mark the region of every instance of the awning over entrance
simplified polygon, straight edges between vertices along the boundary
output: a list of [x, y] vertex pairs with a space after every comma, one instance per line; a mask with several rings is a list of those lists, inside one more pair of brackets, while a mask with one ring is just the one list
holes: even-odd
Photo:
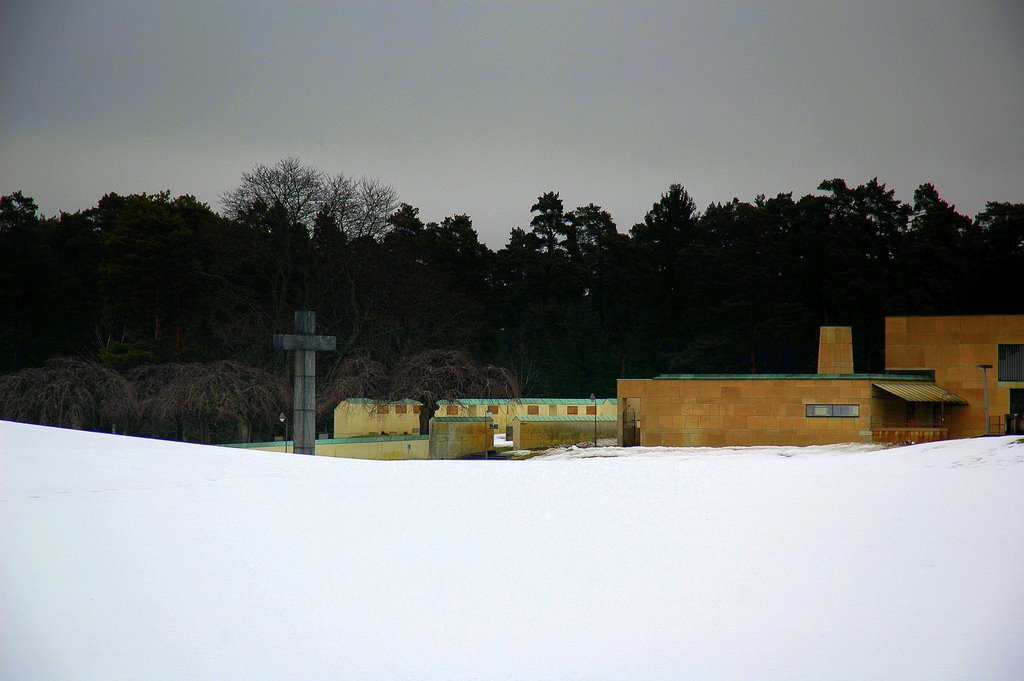
[[910, 382], [901, 382], [897, 383], [873, 383], [874, 386], [890, 394], [908, 402], [941, 403], [955, 405], [968, 405], [967, 401], [943, 389], [932, 383]]

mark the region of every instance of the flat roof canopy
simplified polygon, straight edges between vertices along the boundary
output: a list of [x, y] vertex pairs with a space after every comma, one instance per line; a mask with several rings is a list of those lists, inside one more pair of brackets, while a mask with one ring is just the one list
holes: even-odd
[[908, 402], [941, 403], [956, 405], [968, 405], [967, 401], [939, 387], [933, 383], [900, 382], [898, 383], [873, 383], [874, 386], [890, 394]]

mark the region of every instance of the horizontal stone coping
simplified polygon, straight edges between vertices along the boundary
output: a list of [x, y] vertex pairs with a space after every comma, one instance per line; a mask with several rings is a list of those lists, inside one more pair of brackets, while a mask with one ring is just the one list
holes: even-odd
[[431, 419], [437, 422], [491, 422], [494, 420], [490, 417], [484, 416], [436, 416]]
[[[316, 445], [340, 444], [354, 444], [379, 442], [412, 441], [428, 440], [430, 435], [396, 435], [392, 436], [375, 436], [327, 439], [319, 439], [315, 441]], [[241, 448], [257, 448], [271, 446], [277, 447], [286, 446], [293, 446], [293, 441], [272, 441], [274, 442], [251, 443], [236, 443], [221, 445], [222, 446]]]
[[596, 403], [601, 403], [607, 401], [606, 398], [598, 398], [594, 400], [583, 398], [549, 399], [545, 398], [532, 399], [524, 398], [518, 402], [525, 405], [593, 405]]
[[883, 374], [667, 374], [659, 375], [651, 379], [619, 379], [623, 380], [767, 380], [848, 380], [871, 381], [907, 381], [930, 382], [934, 380], [926, 376], [882, 373]]
[[616, 422], [617, 418], [613, 416], [550, 416], [530, 415], [532, 416], [517, 416], [515, 420], [522, 422], [581, 422], [585, 423], [604, 422]]
[[419, 435], [409, 434], [411, 435], [376, 436], [341, 438], [321, 440], [317, 440], [316, 444], [344, 444], [374, 442], [412, 441], [429, 440], [429, 435]]
[[[504, 406], [509, 404], [522, 405], [593, 405], [596, 401], [585, 398], [523, 398], [519, 399], [497, 398], [466, 398], [455, 400], [439, 400], [438, 405], [447, 406], [451, 405], [484, 406], [491, 405]], [[356, 405], [423, 405], [419, 401], [410, 399], [385, 401], [368, 398], [348, 398], [341, 401], [338, 406], [345, 404]], [[596, 398], [597, 403], [617, 403], [617, 398]]]

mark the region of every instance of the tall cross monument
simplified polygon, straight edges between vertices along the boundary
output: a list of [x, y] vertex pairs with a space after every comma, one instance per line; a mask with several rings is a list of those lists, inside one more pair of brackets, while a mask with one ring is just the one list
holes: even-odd
[[336, 347], [336, 337], [315, 335], [316, 325], [316, 311], [295, 311], [295, 334], [274, 334], [273, 339], [273, 348], [292, 351], [294, 356], [293, 411], [293, 425], [294, 453], [314, 455], [316, 432], [316, 394], [315, 385], [316, 363], [316, 351], [333, 351]]

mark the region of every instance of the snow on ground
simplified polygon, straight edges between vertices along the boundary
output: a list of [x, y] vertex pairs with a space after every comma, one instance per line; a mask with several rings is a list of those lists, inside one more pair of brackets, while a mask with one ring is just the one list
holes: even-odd
[[538, 456], [550, 459], [572, 459], [606, 457], [621, 457], [646, 458], [659, 457], [686, 458], [735, 454], [763, 454], [790, 457], [806, 452], [814, 455], [877, 451], [887, 449], [888, 445], [871, 443], [852, 443], [807, 447], [762, 446], [754, 447], [643, 447], [622, 448], [614, 446], [614, 441], [609, 442], [601, 440], [598, 447], [593, 447], [588, 442], [577, 445], [554, 447], [544, 451]]
[[860, 446], [738, 449], [584, 448], [521, 461], [357, 461], [196, 446], [0, 422], [0, 678], [23, 679], [1024, 679], [1024, 445], [1013, 438], [991, 438], [880, 450]]

